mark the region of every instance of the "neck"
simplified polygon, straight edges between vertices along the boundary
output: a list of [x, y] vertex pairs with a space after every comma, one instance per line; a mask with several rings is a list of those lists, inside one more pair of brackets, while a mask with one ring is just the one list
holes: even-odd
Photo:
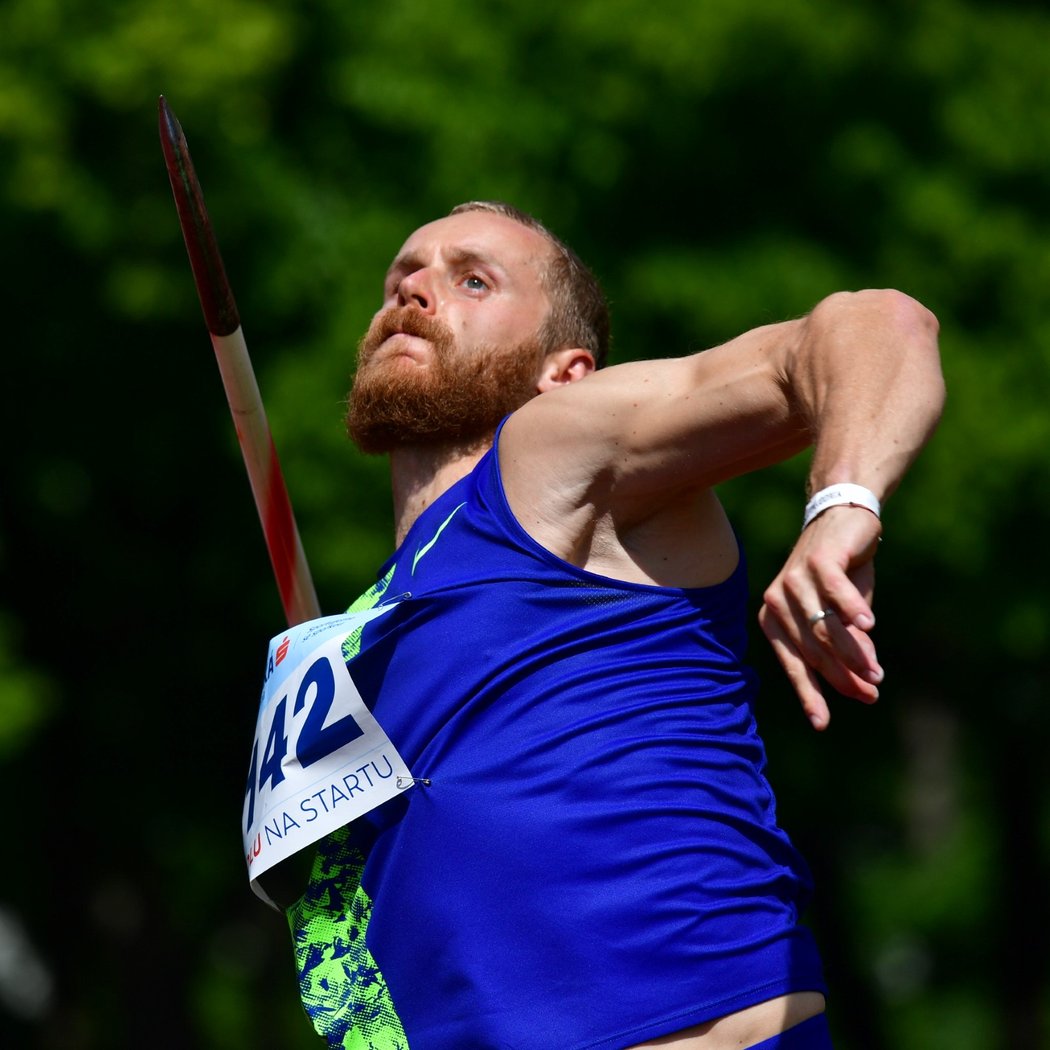
[[491, 446], [492, 437], [467, 445], [437, 445], [396, 449], [390, 453], [390, 460], [395, 526], [395, 546], [399, 546], [420, 514], [455, 483], [469, 473]]

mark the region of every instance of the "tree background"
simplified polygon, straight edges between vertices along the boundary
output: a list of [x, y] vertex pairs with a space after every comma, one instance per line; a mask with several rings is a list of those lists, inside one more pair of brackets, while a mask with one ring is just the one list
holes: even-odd
[[[691, 5], [632, 0], [347, 3], [343, 0], [6, 0], [0, 8], [0, 233], [4, 314], [0, 478], [0, 773], [4, 862], [0, 879], [0, 1044], [40, 1048], [317, 1047], [299, 1007], [286, 929], [248, 892], [237, 829], [266, 641], [282, 627], [281, 611], [183, 249], [156, 133], [156, 98], [165, 93], [186, 131], [226, 260], [325, 613], [339, 611], [364, 587], [388, 551], [390, 514], [384, 466], [349, 449], [340, 423], [355, 342], [378, 302], [380, 274], [408, 232], [466, 198], [506, 198], [542, 217], [594, 266], [613, 301], [616, 361], [699, 350], [761, 323], [798, 315], [837, 288], [899, 286], [939, 315], [950, 402], [942, 428], [886, 511], [877, 608], [886, 687], [872, 710], [837, 700], [828, 733], [811, 733], [755, 630], [754, 657], [767, 680], [760, 710], [783, 820], [814, 866], [819, 892], [810, 916], [826, 951], [835, 1044], [846, 1050], [963, 1050], [1047, 1046], [1047, 794], [1041, 743], [1046, 736], [1048, 455], [1050, 346], [1049, 11], [1024, 0], [709, 0]], [[724, 498], [749, 548], [756, 595], [791, 544], [801, 514], [804, 459], [724, 487]]]

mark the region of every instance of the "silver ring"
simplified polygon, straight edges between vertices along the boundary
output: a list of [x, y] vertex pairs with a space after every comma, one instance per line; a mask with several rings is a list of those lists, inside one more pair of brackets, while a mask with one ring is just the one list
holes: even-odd
[[815, 613], [808, 618], [811, 627], [815, 627], [816, 624], [830, 616], [835, 616], [836, 614], [834, 609], [825, 609]]

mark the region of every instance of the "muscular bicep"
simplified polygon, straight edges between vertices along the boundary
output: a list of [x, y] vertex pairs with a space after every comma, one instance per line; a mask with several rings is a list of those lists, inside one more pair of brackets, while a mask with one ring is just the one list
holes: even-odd
[[540, 472], [550, 484], [586, 489], [590, 499], [624, 501], [710, 487], [724, 480], [793, 455], [809, 442], [806, 424], [790, 402], [781, 364], [793, 333], [793, 322], [756, 330], [722, 346], [687, 357], [615, 366], [536, 398], [517, 413], [504, 431], [510, 455], [504, 455], [510, 471]]

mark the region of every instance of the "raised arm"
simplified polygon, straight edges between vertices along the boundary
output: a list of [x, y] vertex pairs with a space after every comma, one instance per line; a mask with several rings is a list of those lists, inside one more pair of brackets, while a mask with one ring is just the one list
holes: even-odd
[[[524, 450], [543, 463], [556, 454], [575, 473], [605, 485], [613, 502], [640, 493], [658, 500], [661, 494], [706, 488], [816, 445], [811, 480], [818, 489], [832, 480], [850, 480], [874, 490], [882, 499], [890, 493], [935, 427], [945, 397], [937, 352], [937, 322], [930, 312], [903, 293], [889, 290], [834, 294], [802, 319], [756, 328], [720, 346], [688, 357], [637, 362], [608, 368], [576, 383], [579, 374], [558, 371], [559, 354], [571, 361], [572, 350], [551, 355], [546, 396], [533, 400], [520, 411], [509, 430], [525, 431]], [[547, 489], [551, 479], [541, 471]]]
[[[892, 492], [936, 426], [944, 400], [935, 317], [912, 298], [891, 290], [831, 295], [803, 319], [755, 329], [719, 347], [689, 357], [618, 365], [578, 382], [555, 365], [572, 361], [570, 350], [551, 357], [546, 393], [528, 404], [508, 423], [501, 452], [508, 495], [530, 533], [555, 553], [600, 572], [630, 562], [637, 566], [640, 546], [656, 536], [663, 550], [712, 542], [711, 517], [699, 511], [712, 485], [786, 458], [813, 443], [811, 493], [840, 481], [864, 486], [881, 502]], [[767, 592], [760, 620], [814, 727], [825, 727], [829, 714], [818, 683], [821, 676], [842, 693], [866, 701], [875, 700], [881, 675], [871, 640], [872, 563], [881, 525], [867, 509], [840, 505], [824, 512], [804, 531], [783, 569]], [[809, 618], [830, 609], [833, 613], [812, 624]]]
[[[789, 366], [788, 388], [815, 439], [809, 483], [810, 495], [843, 482], [864, 486], [883, 502], [894, 490], [938, 423], [945, 394], [937, 351], [937, 319], [912, 299], [894, 292], [867, 292], [827, 299], [807, 318], [805, 331]], [[841, 693], [869, 703], [877, 699], [882, 674], [869, 633], [875, 624], [871, 604], [874, 581], [873, 563], [881, 532], [879, 518], [862, 506], [836, 505], [822, 512], [803, 530], [783, 569], [766, 591], [759, 620], [815, 729], [825, 729], [831, 716], [820, 686], [821, 676]]]
[[821, 302], [804, 321], [800, 337], [786, 364], [784, 380], [788, 394], [813, 436], [815, 446], [810, 481], [814, 491], [841, 480], [863, 485], [884, 500], [895, 488], [937, 424], [945, 400], [937, 346], [938, 323], [933, 315], [913, 299], [894, 290], [836, 294]]

